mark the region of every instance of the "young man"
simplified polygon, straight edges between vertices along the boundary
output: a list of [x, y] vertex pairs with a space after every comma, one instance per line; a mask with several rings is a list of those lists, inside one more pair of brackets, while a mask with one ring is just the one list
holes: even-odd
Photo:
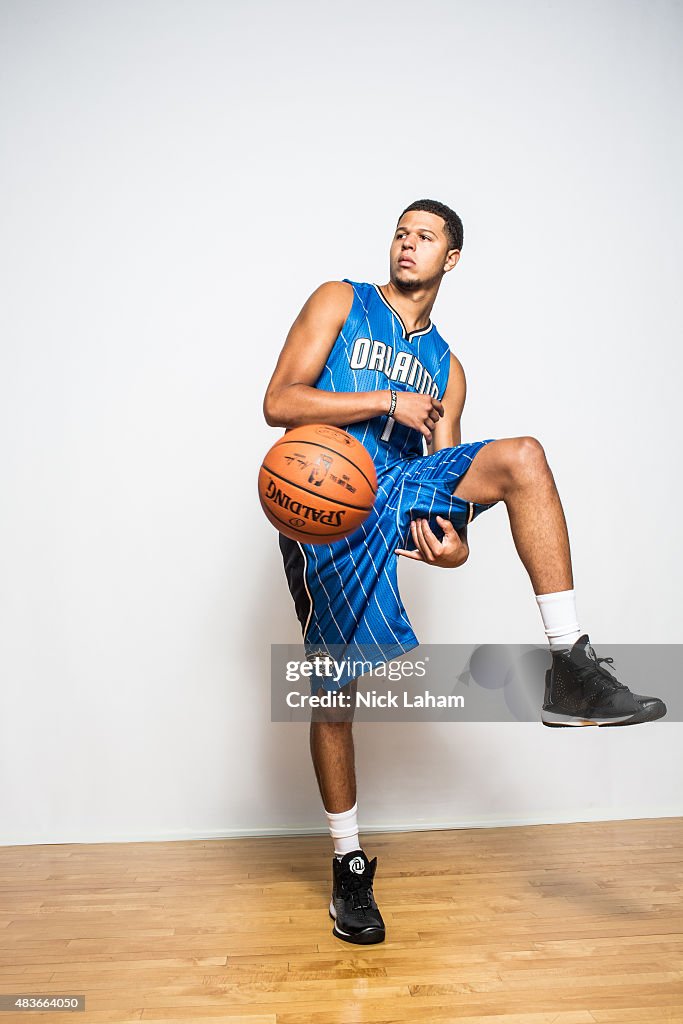
[[[541, 717], [546, 726], [629, 725], [655, 720], [667, 713], [660, 699], [633, 694], [599, 663], [613, 659], [598, 658], [577, 620], [568, 534], [560, 498], [541, 443], [531, 436], [461, 442], [460, 420], [467, 390], [462, 366], [429, 318], [443, 277], [457, 266], [463, 245], [463, 226], [456, 212], [433, 200], [419, 200], [404, 209], [390, 247], [390, 281], [382, 286], [345, 280], [323, 283], [307, 300], [289, 332], [263, 401], [267, 424], [289, 428], [312, 422], [342, 426], [366, 445], [376, 466], [379, 486], [375, 505], [367, 522], [347, 539], [328, 545], [299, 544], [279, 535], [285, 570], [308, 652], [333, 646], [378, 645], [378, 661], [389, 660], [419, 644], [398, 594], [397, 555], [448, 568], [460, 566], [468, 558], [467, 525], [500, 500], [505, 504], [516, 549], [530, 577], [552, 656]], [[311, 754], [335, 849], [331, 911], [335, 936], [354, 943], [382, 942], [386, 931], [371, 888], [378, 858], [370, 862], [359, 845], [352, 723], [311, 719]], [[354, 703], [356, 680], [348, 684]]]

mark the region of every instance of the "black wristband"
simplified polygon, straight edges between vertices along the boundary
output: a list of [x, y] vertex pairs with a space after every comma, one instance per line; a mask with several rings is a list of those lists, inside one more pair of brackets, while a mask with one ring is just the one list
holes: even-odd
[[388, 415], [393, 416], [396, 407], [397, 397], [397, 393], [393, 390], [390, 389], [391, 401], [390, 409]]

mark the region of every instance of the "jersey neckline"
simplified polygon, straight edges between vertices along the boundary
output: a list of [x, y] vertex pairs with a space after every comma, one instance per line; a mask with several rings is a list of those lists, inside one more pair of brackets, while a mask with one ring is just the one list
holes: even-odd
[[430, 318], [428, 325], [426, 327], [409, 332], [407, 331], [404, 323], [398, 311], [391, 305], [382, 292], [377, 284], [373, 282], [373, 286], [380, 298], [387, 307], [396, 317], [400, 323], [404, 340], [409, 340], [413, 337], [423, 335], [429, 332], [434, 326]]

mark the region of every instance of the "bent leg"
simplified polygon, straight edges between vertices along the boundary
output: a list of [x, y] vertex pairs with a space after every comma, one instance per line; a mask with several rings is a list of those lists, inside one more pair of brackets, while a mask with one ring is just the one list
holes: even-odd
[[453, 493], [465, 500], [486, 503], [502, 501], [506, 504], [515, 547], [529, 575], [535, 595], [573, 589], [570, 546], [566, 522], [559, 494], [542, 445], [535, 437], [524, 436], [491, 441], [476, 454], [469, 468], [459, 481]]

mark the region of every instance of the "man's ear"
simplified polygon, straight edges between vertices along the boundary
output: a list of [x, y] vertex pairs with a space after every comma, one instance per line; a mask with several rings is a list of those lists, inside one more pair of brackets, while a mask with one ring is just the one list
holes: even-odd
[[449, 270], [453, 269], [459, 260], [460, 256], [460, 251], [456, 249], [448, 251], [444, 267], [444, 272], [448, 272]]

